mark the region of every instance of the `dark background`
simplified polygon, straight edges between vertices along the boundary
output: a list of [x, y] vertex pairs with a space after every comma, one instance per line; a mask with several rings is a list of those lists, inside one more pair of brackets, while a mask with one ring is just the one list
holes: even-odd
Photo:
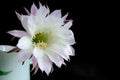
[[[62, 9], [62, 12], [64, 16], [68, 11], [69, 13], [68, 19], [73, 19], [73, 25], [71, 28], [73, 31], [75, 35], [76, 43], [73, 47], [74, 47], [76, 55], [73, 58], [72, 56], [70, 62], [66, 62], [67, 66], [62, 66], [61, 68], [57, 68], [54, 64], [54, 71], [48, 76], [44, 73], [43, 73], [39, 70], [34, 76], [32, 71], [31, 74], [31, 80], [109, 80], [113, 78], [115, 78], [116, 73], [114, 73], [116, 65], [116, 60], [114, 56], [113, 57], [114, 51], [112, 47], [112, 38], [113, 32], [111, 29], [112, 24], [111, 19], [112, 21], [111, 8], [112, 10], [112, 5], [110, 1], [95, 1], [87, 0], [89, 1], [83, 0], [85, 1], [79, 0], [40, 0], [42, 4], [47, 4], [52, 12], [53, 10], [58, 9]], [[25, 7], [29, 10], [33, 2], [38, 6], [38, 0], [5, 0], [0, 2], [0, 45], [11, 45], [15, 46], [17, 42], [18, 39], [16, 38], [12, 41], [11, 42], [12, 36], [6, 33], [9, 29], [10, 30], [16, 29], [23, 30], [22, 26], [20, 22], [17, 18], [15, 14], [15, 10], [21, 14], [26, 14], [23, 8]]]

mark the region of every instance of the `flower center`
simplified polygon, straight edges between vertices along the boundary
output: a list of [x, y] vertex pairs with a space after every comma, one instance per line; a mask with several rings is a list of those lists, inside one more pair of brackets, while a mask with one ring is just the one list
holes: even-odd
[[47, 46], [48, 37], [48, 33], [40, 32], [38, 33], [37, 33], [33, 36], [32, 41], [33, 44], [41, 49], [45, 49]]

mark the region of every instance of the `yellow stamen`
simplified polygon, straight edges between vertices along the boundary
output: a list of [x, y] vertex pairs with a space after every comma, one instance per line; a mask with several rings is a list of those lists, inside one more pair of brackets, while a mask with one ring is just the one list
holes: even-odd
[[39, 47], [39, 48], [44, 50], [45, 48], [46, 50], [47, 44], [48, 43], [41, 42], [39, 43], [37, 43], [37, 47]]

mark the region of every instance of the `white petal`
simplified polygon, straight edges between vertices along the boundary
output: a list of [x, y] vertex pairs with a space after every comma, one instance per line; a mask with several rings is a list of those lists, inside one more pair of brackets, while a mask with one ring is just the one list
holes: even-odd
[[63, 58], [68, 61], [70, 58], [69, 56], [74, 56], [75, 54], [75, 52], [73, 48], [71, 48], [73, 47], [65, 43], [58, 43], [53, 45], [52, 45], [51, 49], [55, 51], [55, 52]]
[[72, 25], [73, 21], [71, 20], [69, 20], [63, 27], [67, 29], [69, 29]]
[[55, 44], [53, 45], [52, 45], [51, 49], [54, 50], [55, 53], [59, 55], [63, 58], [68, 61], [69, 57], [70, 56], [65, 53], [67, 52], [65, 48], [56, 44]]
[[32, 43], [30, 37], [26, 36], [25, 36], [21, 38], [20, 39], [18, 42], [17, 47], [24, 50], [32, 48]]
[[72, 31], [70, 30], [65, 29], [61, 29], [60, 31], [60, 35], [61, 34], [65, 37], [69, 36], [67, 37], [72, 36], [74, 37], [74, 35]]
[[18, 30], [14, 30], [6, 32], [16, 37], [20, 38], [27, 35], [28, 34], [24, 31]]
[[61, 35], [59, 36], [55, 37], [59, 39], [56, 39], [58, 43], [60, 42], [65, 43], [69, 45], [72, 45], [76, 43], [74, 37], [70, 36], [71, 37], [66, 36], [66, 37]]
[[51, 26], [60, 27], [64, 24], [64, 20], [61, 19], [63, 18], [56, 17], [52, 15], [48, 15], [46, 19], [46, 23]]
[[16, 16], [17, 16], [20, 21], [21, 19], [21, 15], [17, 12], [15, 10]]
[[29, 10], [24, 7], [25, 10], [28, 15], [30, 15], [30, 12], [28, 11]]
[[47, 15], [48, 15], [50, 11], [48, 7], [47, 9], [45, 6], [40, 6], [40, 7], [37, 12], [36, 16], [40, 18], [41, 20], [41, 18], [45, 18], [46, 16]]
[[33, 67], [32, 65], [32, 69], [33, 71], [36, 67], [38, 63], [37, 64], [37, 60], [33, 55], [32, 58], [32, 63]]
[[32, 15], [28, 16], [22, 15], [21, 17], [21, 21], [24, 28], [28, 33], [28, 35], [29, 33], [32, 37], [36, 29], [36, 26], [34, 20], [34, 16]]
[[63, 20], [67, 20], [66, 19], [68, 15], [68, 13], [62, 17]]
[[53, 50], [49, 49], [46, 53], [51, 61], [55, 63], [57, 65], [55, 66], [61, 67], [62, 64], [64, 64], [64, 62], [63, 58], [59, 55]]
[[33, 2], [33, 4], [31, 8], [31, 14], [36, 15], [37, 11], [37, 8]]
[[33, 55], [34, 55], [38, 62], [38, 64], [40, 68], [42, 71], [42, 72], [45, 71], [48, 75], [51, 71], [52, 67], [52, 63], [47, 56], [43, 51], [36, 47], [35, 48], [33, 51]]
[[64, 38], [66, 37], [61, 37], [61, 42], [65, 42], [70, 45], [72, 45], [76, 43], [74, 37], [70, 36], [71, 37], [68, 37]]
[[66, 44], [67, 43], [70, 45], [72, 45], [76, 43], [74, 38], [71, 36], [72, 37], [68, 37], [66, 40]]
[[40, 28], [37, 26], [36, 25], [34, 19], [35, 18], [34, 15], [31, 15], [28, 20], [28, 29], [30, 33], [30, 35], [34, 36], [32, 35], [34, 35], [36, 30], [37, 30], [37, 27]]
[[48, 25], [53, 26], [58, 26], [59, 27], [63, 25], [64, 23], [64, 19], [61, 18], [61, 10], [56, 10], [51, 13], [51, 14], [46, 17], [46, 21]]
[[32, 53], [33, 52], [29, 52], [32, 50], [20, 50], [22, 51], [18, 52], [18, 55], [17, 60], [20, 62], [22, 62], [30, 58], [30, 57]]
[[42, 7], [42, 5], [39, 1], [39, 7]]
[[50, 15], [54, 15], [53, 16], [61, 18], [61, 10], [57, 10], [53, 11]]
[[75, 51], [72, 46], [68, 45], [66, 45], [66, 47], [68, 51], [68, 53], [67, 54], [71, 56], [74, 56], [75, 55]]
[[76, 44], [75, 43], [75, 41], [73, 32], [70, 30], [64, 30], [66, 29], [62, 30], [61, 29], [60, 34], [56, 34], [56, 38], [61, 42], [65, 42], [70, 45]]
[[52, 68], [52, 63], [46, 55], [44, 53], [44, 56], [40, 59], [36, 59], [38, 60], [38, 64], [39, 66], [43, 73], [44, 70], [47, 74], [47, 75], [51, 72]]
[[35, 47], [33, 51], [33, 55], [38, 59], [44, 56], [44, 54], [43, 50], [42, 50], [37, 47]]
[[34, 70], [35, 70], [33, 74], [36, 74], [39, 68], [38, 63], [37, 65]]
[[65, 43], [59, 43], [58, 45], [61, 47], [65, 49], [64, 53], [69, 56], [74, 56], [75, 54], [75, 52], [73, 48], [71, 48], [73, 47]]
[[29, 16], [22, 15], [21, 18], [21, 22], [23, 26], [23, 27], [29, 34], [28, 24], [28, 20]]

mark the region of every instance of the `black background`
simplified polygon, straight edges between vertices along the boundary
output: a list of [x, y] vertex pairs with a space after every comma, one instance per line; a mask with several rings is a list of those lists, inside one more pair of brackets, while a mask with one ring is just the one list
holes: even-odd
[[[54, 64], [54, 71], [48, 76], [44, 73], [43, 73], [39, 70], [34, 76], [32, 71], [31, 74], [31, 80], [79, 80], [108, 80], [114, 76], [115, 75], [114, 71], [115, 63], [113, 62], [116, 62], [113, 55], [113, 49], [111, 48], [112, 44], [111, 38], [112, 34], [113, 31], [110, 29], [112, 25], [111, 20], [111, 12], [112, 6], [111, 2], [107, 1], [95, 1], [87, 0], [89, 1], [83, 0], [85, 1], [79, 0], [41, 0], [39, 1], [43, 4], [47, 4], [51, 10], [52, 11], [57, 9], [61, 9], [64, 16], [68, 11], [69, 13], [68, 19], [73, 19], [73, 25], [71, 28], [73, 31], [75, 36], [76, 42], [77, 43], [73, 46], [75, 50], [76, 55], [75, 56], [71, 58], [70, 62], [66, 62], [67, 66], [62, 66], [61, 68], [57, 68]], [[21, 14], [26, 14], [24, 10], [24, 6], [25, 7], [29, 10], [33, 2], [38, 6], [38, 0], [5, 0], [0, 2], [0, 45], [11, 45], [15, 46], [16, 44], [18, 39], [15, 39], [11, 42], [12, 36], [6, 33], [9, 29], [10, 30], [16, 29], [23, 30], [22, 26], [20, 22], [17, 18], [15, 14], [15, 10]]]

